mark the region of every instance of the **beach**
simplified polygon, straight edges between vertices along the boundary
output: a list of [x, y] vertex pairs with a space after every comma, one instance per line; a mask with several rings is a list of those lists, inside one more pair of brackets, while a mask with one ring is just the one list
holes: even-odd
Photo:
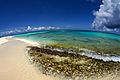
[[32, 45], [31, 44], [23, 42], [23, 41], [11, 39], [5, 38], [1, 38], [0, 40], [2, 43], [0, 45], [0, 80], [58, 80], [57, 78], [49, 76], [47, 76], [44, 74], [43, 74], [38, 70], [37, 69], [37, 68], [30, 64], [29, 60], [28, 60], [25, 52], [26, 46]]
[[[35, 46], [39, 45], [34, 42], [21, 38], [15, 38], [11, 36], [8, 37], [6, 37], [0, 38], [0, 43], [1, 41], [0, 46], [0, 80], [60, 80], [60, 78], [52, 76], [53, 75], [47, 75], [43, 74], [40, 70], [37, 69], [39, 68], [30, 63], [30, 61], [28, 55], [26, 51], [27, 48], [25, 47], [30, 46]], [[117, 72], [110, 74], [105, 74], [104, 76], [98, 77], [100, 76], [96, 76], [86, 79], [81, 79], [84, 80], [119, 80], [120, 78], [119, 79], [120, 74], [119, 74], [120, 72], [115, 71]], [[68, 80], [70, 79], [66, 79], [64, 80]], [[76, 79], [74, 80], [78, 80], [80, 79]]]

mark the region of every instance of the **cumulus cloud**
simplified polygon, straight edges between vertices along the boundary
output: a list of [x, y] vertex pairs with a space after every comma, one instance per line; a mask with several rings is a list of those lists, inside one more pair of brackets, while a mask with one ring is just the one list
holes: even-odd
[[100, 7], [99, 11], [95, 11], [94, 14], [96, 17], [93, 22], [92, 25], [94, 29], [108, 31], [120, 31], [120, 0], [103, 0], [102, 3], [104, 4], [100, 5]]

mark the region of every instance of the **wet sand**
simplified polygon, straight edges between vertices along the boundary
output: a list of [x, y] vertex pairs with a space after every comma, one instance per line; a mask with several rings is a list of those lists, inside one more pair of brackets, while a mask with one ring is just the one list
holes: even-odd
[[31, 45], [24, 42], [17, 40], [11, 40], [5, 43], [0, 44], [0, 80], [58, 80], [57, 78], [49, 76], [47, 76], [39, 72], [41, 71], [37, 70], [37, 68], [30, 64], [26, 56], [25, 51], [25, 47], [29, 45]]

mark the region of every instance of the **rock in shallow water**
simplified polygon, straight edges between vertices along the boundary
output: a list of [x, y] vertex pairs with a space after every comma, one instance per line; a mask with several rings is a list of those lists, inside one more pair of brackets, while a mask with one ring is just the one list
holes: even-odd
[[29, 46], [29, 48], [28, 53], [30, 57], [32, 57], [30, 61], [34, 62], [32, 63], [38, 66], [38, 68], [41, 68], [42, 66], [42, 72], [47, 75], [50, 74], [48, 75], [53, 75], [58, 76], [59, 74], [59, 78], [61, 76], [65, 76], [63, 77], [68, 78], [75, 80], [73, 79], [81, 79], [79, 78], [87, 79], [91, 77], [95, 77], [96, 76], [100, 77], [104, 76], [108, 74], [112, 74], [120, 71], [120, 63], [118, 62], [108, 61], [106, 62], [101, 60], [95, 59], [85, 56], [81, 55], [76, 53], [77, 54], [70, 53], [66, 51], [61, 51], [63, 52], [58, 51], [53, 48], [51, 49], [49, 49], [45, 47], [38, 48], [40, 47]]

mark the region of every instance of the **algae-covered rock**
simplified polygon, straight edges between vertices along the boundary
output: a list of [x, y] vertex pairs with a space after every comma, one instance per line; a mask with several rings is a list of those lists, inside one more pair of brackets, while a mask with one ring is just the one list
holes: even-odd
[[[64, 76], [72, 79], [84, 77], [82, 78], [88, 78], [92, 76], [96, 76], [97, 75], [102, 76], [105, 74], [103, 73], [110, 74], [116, 72], [114, 71], [119, 71], [120, 69], [120, 63], [118, 62], [107, 61], [107, 62], [100, 60], [95, 59], [85, 56], [75, 53], [77, 54], [75, 54], [65, 51], [67, 50], [63, 51], [58, 51], [55, 49], [53, 48], [58, 48], [58, 46], [56, 47], [51, 46], [50, 48], [49, 46], [43, 47], [37, 47], [29, 46], [30, 50], [29, 48], [28, 53], [31, 58], [30, 62], [31, 60], [33, 63], [34, 64], [39, 66], [37, 67], [41, 67], [42, 65], [42, 70], [44, 71], [42, 71], [44, 74], [57, 75], [55, 74], [60, 75], [64, 75]], [[69, 50], [69, 48], [66, 49]], [[60, 46], [59, 48], [61, 49]], [[79, 51], [82, 52], [84, 51]]]

